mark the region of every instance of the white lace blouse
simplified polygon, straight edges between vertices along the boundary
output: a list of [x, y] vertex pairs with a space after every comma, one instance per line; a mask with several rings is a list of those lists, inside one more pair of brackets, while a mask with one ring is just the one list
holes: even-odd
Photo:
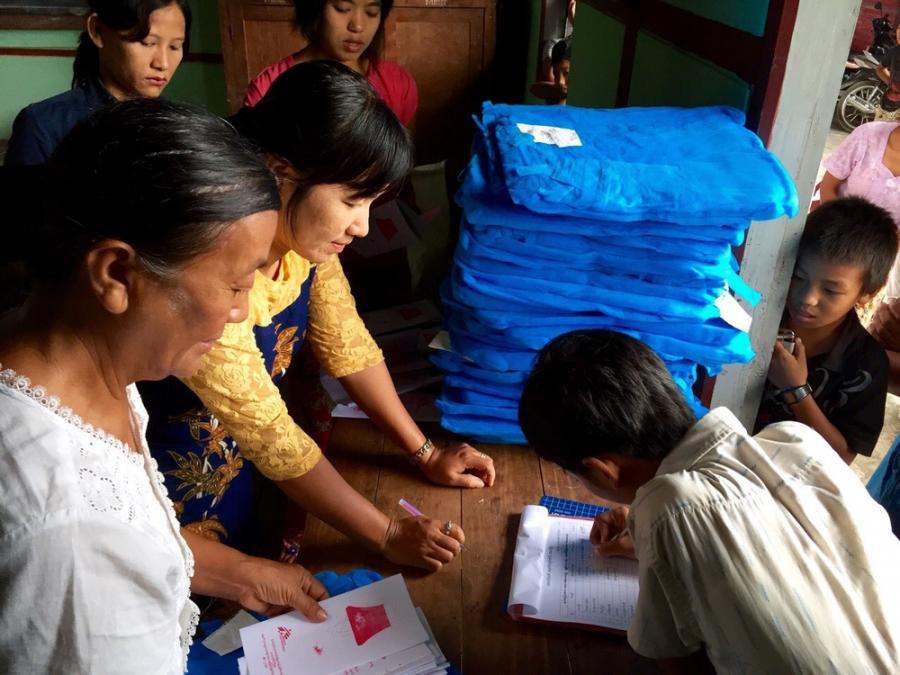
[[183, 673], [199, 612], [188, 596], [193, 567], [193, 556], [181, 536], [172, 506], [144, 439], [147, 415], [134, 384], [128, 388], [128, 396], [141, 444], [140, 453], [82, 420], [41, 388], [9, 369], [0, 371], [0, 639], [0, 673]]

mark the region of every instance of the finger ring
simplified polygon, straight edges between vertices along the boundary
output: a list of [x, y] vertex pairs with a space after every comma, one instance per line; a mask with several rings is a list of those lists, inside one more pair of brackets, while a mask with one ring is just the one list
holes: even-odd
[[452, 520], [447, 520], [444, 524], [442, 528], [442, 532], [447, 535], [449, 536], [452, 532], [453, 524]]

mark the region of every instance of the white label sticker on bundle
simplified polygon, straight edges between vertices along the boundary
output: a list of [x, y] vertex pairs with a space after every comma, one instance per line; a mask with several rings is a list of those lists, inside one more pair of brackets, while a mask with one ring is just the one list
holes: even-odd
[[571, 129], [549, 126], [517, 123], [517, 128], [522, 132], [531, 135], [536, 142], [539, 143], [555, 145], [562, 148], [583, 146], [580, 138], [575, 130]]

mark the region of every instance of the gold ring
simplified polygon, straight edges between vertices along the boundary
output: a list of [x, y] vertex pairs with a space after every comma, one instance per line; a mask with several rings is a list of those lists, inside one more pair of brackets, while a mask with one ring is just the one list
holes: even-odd
[[444, 534], [449, 536], [452, 532], [453, 524], [452, 520], [447, 520], [444, 524], [442, 528], [442, 531]]

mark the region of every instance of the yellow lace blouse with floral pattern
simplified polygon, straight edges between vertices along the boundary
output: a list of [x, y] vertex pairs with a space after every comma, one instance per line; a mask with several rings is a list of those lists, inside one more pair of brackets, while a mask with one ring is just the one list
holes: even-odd
[[[237, 443], [243, 456], [253, 462], [262, 473], [272, 480], [285, 480], [302, 475], [312, 469], [321, 457], [321, 451], [313, 440], [294, 422], [257, 346], [253, 330], [254, 326], [268, 326], [274, 317], [297, 299], [312, 267], [311, 262], [290, 251], [282, 259], [277, 279], [258, 273], [250, 293], [248, 318], [240, 324], [228, 324], [213, 349], [204, 356], [200, 369], [184, 382], [220, 421]], [[336, 378], [350, 375], [382, 362], [383, 355], [358, 315], [353, 297], [337, 256], [318, 265], [310, 290], [309, 317], [306, 338], [323, 368]]]

